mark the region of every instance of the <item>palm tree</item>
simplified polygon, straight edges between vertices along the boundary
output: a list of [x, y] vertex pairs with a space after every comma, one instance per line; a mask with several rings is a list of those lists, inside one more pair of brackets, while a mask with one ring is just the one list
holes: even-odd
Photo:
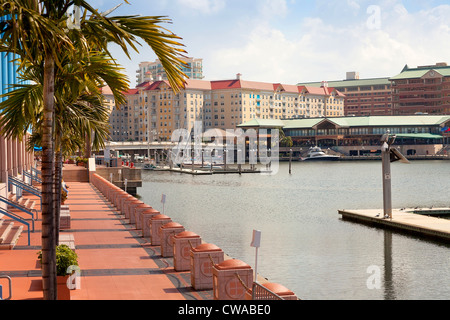
[[[168, 79], [174, 89], [182, 87], [185, 82], [185, 76], [181, 70], [182, 61], [178, 56], [185, 52], [177, 42], [180, 38], [159, 25], [170, 21], [163, 17], [143, 17], [137, 16], [107, 17], [91, 7], [85, 0], [1, 0], [0, 5], [1, 15], [8, 18], [0, 22], [0, 52], [12, 52], [20, 56], [22, 68], [25, 61], [35, 65], [43, 65], [42, 119], [41, 123], [42, 135], [42, 272], [44, 299], [49, 300], [56, 300], [56, 255], [55, 222], [53, 202], [53, 173], [54, 163], [52, 138], [53, 133], [55, 106], [55, 70], [61, 68], [61, 53], [74, 51], [75, 46], [87, 52], [92, 48], [109, 54], [108, 45], [111, 42], [119, 45], [129, 57], [128, 46], [137, 51], [138, 39], [143, 39], [153, 50], [162, 63], [168, 75]], [[79, 40], [75, 42], [70, 38], [67, 26], [67, 13], [70, 5], [76, 5], [85, 10], [81, 23], [80, 31], [74, 30], [75, 34], [79, 36]], [[120, 99], [120, 94], [115, 92], [115, 98]], [[28, 104], [25, 108], [32, 108]]]

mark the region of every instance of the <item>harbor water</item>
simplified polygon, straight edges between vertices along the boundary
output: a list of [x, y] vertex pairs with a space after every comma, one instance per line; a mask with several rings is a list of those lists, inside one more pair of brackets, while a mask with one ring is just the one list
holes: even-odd
[[[370, 209], [383, 207], [382, 192], [381, 161], [351, 161], [349, 162], [311, 163], [294, 162], [290, 176], [287, 163], [280, 163], [279, 173], [272, 175], [251, 174], [207, 175], [196, 176], [170, 172], [142, 171], [143, 186], [137, 190], [143, 201], [162, 211], [161, 194], [167, 195], [163, 212], [188, 230], [199, 234], [204, 242], [213, 243], [222, 248], [230, 257], [242, 260], [255, 267], [255, 248], [250, 247], [253, 229], [262, 231], [261, 246], [258, 251], [258, 273], [272, 282], [280, 283], [296, 293], [301, 299], [310, 300], [344, 299], [399, 300], [422, 299], [450, 299], [450, 245], [418, 238], [414, 236], [367, 226], [341, 220], [338, 209]], [[392, 163], [392, 195], [394, 208], [411, 207], [450, 207], [450, 161], [414, 161], [409, 164]]]

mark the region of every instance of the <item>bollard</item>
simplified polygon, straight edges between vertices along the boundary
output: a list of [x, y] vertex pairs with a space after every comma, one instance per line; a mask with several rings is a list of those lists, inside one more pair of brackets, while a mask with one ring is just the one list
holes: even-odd
[[190, 254], [191, 286], [196, 290], [211, 289], [213, 288], [212, 267], [214, 263], [220, 263], [224, 261], [224, 252], [220, 248], [213, 244], [205, 243], [191, 249]]
[[177, 271], [190, 271], [190, 253], [191, 249], [196, 247], [201, 244], [201, 237], [193, 232], [188, 231], [184, 231], [175, 235], [173, 245], [174, 269]]
[[123, 200], [124, 199], [129, 198], [131, 195], [123, 191], [117, 195], [113, 202], [113, 203], [116, 208], [121, 212], [120, 207]]
[[140, 219], [141, 223], [142, 235], [145, 239], [145, 237], [150, 237], [151, 233], [151, 227], [150, 223], [152, 218], [157, 215], [158, 215], [162, 214], [160, 212], [152, 208], [152, 209], [145, 210], [145, 211], [141, 213], [141, 217]]
[[128, 193], [126, 197], [121, 197], [119, 204], [118, 209], [121, 213], [121, 214], [125, 214], [125, 202], [131, 199], [135, 199], [136, 198], [129, 194]]
[[165, 224], [172, 221], [168, 216], [160, 214], [155, 216], [151, 218], [150, 223], [151, 235], [150, 233], [151, 244], [154, 245], [159, 245], [161, 244], [161, 240], [159, 230], [160, 227]]
[[180, 224], [175, 222], [170, 222], [161, 226], [159, 230], [161, 242], [160, 247], [161, 245], [161, 253], [162, 257], [173, 257], [173, 239], [174, 235], [175, 235], [184, 231], [185, 231], [184, 227]]
[[123, 201], [122, 209], [122, 213], [124, 214], [126, 219], [128, 219], [130, 218], [129, 213], [129, 209], [130, 205], [139, 201], [139, 200], [132, 196], [133, 197], [128, 198]]
[[[298, 300], [298, 298], [295, 294], [295, 293], [283, 286], [279, 284], [275, 283], [265, 283], [260, 285], [266, 288], [280, 297], [284, 300]], [[246, 292], [246, 300], [251, 300], [253, 299], [252, 294], [252, 288], [250, 291]], [[255, 300], [264, 300], [262, 299], [258, 299], [258, 297], [257, 296]]]
[[129, 204], [127, 209], [128, 211], [128, 218], [130, 219], [130, 223], [133, 224], [135, 224], [135, 209], [140, 206], [142, 205], [146, 205], [147, 206], [143, 201], [136, 199], [138, 201], [133, 201], [133, 202]]
[[244, 300], [246, 292], [252, 287], [253, 279], [253, 270], [248, 264], [236, 259], [229, 259], [213, 266], [213, 292], [214, 300]]
[[142, 229], [141, 220], [141, 216], [142, 212], [153, 208], [149, 205], [144, 203], [135, 208], [134, 213], [134, 218], [136, 226], [136, 229]]

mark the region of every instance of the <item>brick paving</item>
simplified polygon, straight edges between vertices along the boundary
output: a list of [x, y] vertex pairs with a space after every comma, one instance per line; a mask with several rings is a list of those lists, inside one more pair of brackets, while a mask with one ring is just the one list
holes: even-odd
[[[212, 300], [212, 290], [198, 291], [193, 290], [190, 284], [190, 272], [176, 272], [173, 267], [173, 258], [163, 258], [160, 253], [160, 247], [151, 245], [148, 239], [142, 237], [141, 230], [137, 230], [92, 184], [83, 182], [69, 182], [69, 196], [66, 202], [70, 209], [71, 221], [70, 229], [61, 231], [62, 234], [72, 234], [75, 241], [75, 246], [81, 272], [81, 289], [71, 290], [71, 300]], [[27, 236], [24, 232], [14, 250], [0, 250], [0, 274], [6, 274], [12, 278], [13, 300], [36, 299], [43, 299], [40, 265], [37, 258], [37, 253], [41, 247], [41, 219], [36, 221], [35, 232], [31, 234], [31, 246], [27, 246]], [[5, 296], [7, 283], [0, 279]]]

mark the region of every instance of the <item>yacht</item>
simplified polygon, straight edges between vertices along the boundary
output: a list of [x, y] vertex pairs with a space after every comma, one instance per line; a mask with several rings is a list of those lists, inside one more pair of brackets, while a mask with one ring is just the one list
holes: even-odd
[[336, 161], [340, 159], [340, 156], [336, 155], [328, 155], [323, 152], [321, 148], [316, 146], [309, 149], [307, 156], [305, 158], [301, 158], [302, 161]]

